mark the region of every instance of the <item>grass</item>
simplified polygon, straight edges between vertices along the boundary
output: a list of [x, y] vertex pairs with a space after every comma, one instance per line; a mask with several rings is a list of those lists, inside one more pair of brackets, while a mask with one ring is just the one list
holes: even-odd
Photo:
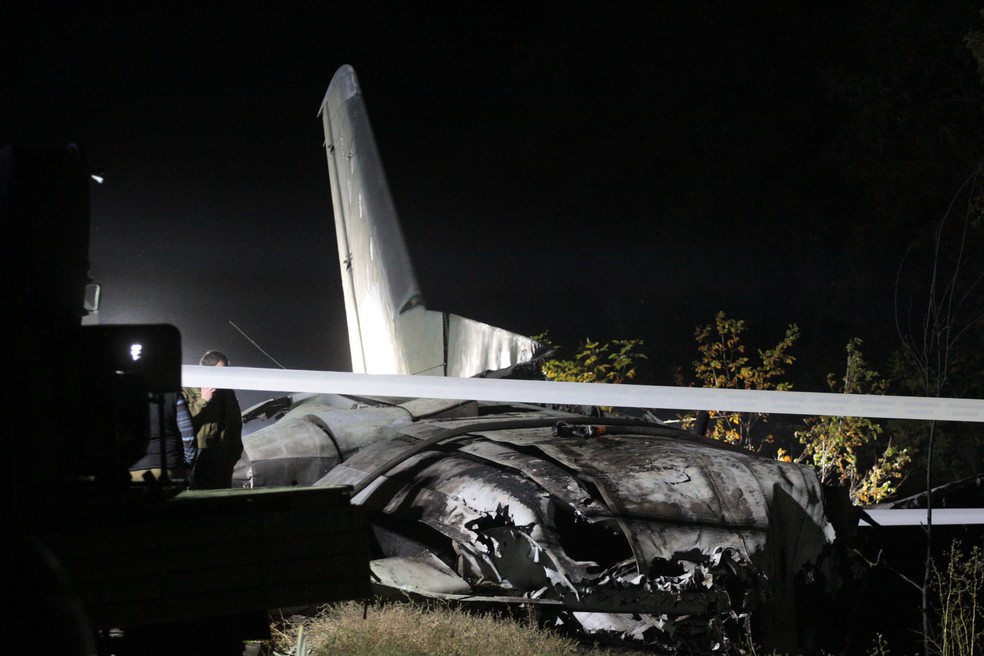
[[537, 627], [532, 619], [525, 621], [488, 614], [472, 614], [446, 607], [425, 607], [403, 602], [389, 602], [384, 605], [372, 604], [366, 607], [360, 602], [350, 601], [323, 607], [316, 616], [298, 621], [286, 620], [274, 626], [273, 647], [277, 652], [299, 656], [297, 648], [299, 633], [303, 632], [302, 642], [308, 656], [388, 656], [393, 655], [408, 656], [423, 655], [446, 656], [493, 652], [498, 656], [526, 656], [533, 654], [548, 656], [567, 656], [588, 654], [607, 655], [616, 653], [607, 649], [586, 647], [574, 640]]

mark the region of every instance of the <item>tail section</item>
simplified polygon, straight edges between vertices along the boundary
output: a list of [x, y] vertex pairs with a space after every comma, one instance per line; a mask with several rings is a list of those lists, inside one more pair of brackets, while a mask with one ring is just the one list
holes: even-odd
[[367, 115], [361, 89], [353, 68], [343, 65], [333, 77], [320, 110], [324, 128], [353, 370], [358, 373], [443, 375], [464, 377], [507, 368], [531, 359], [541, 346], [527, 337], [451, 314], [427, 310], [417, 283]]

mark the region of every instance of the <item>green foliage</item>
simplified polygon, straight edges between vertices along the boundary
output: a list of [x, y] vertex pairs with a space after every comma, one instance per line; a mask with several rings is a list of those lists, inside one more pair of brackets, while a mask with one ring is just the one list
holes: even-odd
[[959, 541], [953, 541], [947, 553], [946, 569], [940, 569], [933, 562], [932, 588], [936, 597], [937, 624], [929, 641], [936, 653], [942, 656], [967, 656], [984, 653], [984, 556], [979, 546], [974, 546], [967, 555], [963, 552]]
[[[852, 502], [864, 505], [880, 502], [895, 493], [897, 484], [904, 476], [906, 467], [911, 459], [907, 450], [895, 448], [890, 441], [884, 444], [882, 425], [868, 418], [823, 416], [805, 419], [806, 429], [795, 433], [804, 449], [797, 461], [813, 465], [823, 483], [848, 486]], [[838, 381], [833, 373], [827, 375], [827, 382], [831, 391], [849, 394], [884, 394], [888, 384], [877, 372], [869, 368], [860, 349], [861, 339], [855, 338], [848, 342], [846, 372], [842, 381]]]
[[[742, 341], [742, 335], [746, 330], [745, 321], [728, 318], [724, 312], [718, 312], [713, 323], [696, 329], [695, 336], [701, 358], [692, 364], [697, 383], [704, 387], [767, 390], [789, 390], [793, 385], [782, 380], [786, 365], [794, 364], [795, 358], [789, 353], [800, 334], [796, 324], [789, 324], [783, 338], [773, 348], [758, 351], [758, 362], [754, 364], [746, 352], [746, 346]], [[766, 439], [752, 439], [752, 428], [760, 421], [768, 421], [765, 413], [746, 413], [713, 411], [709, 414], [714, 421], [709, 433], [710, 437], [753, 450], [759, 450]], [[693, 425], [694, 415], [684, 417], [684, 427]]]
[[[634, 379], [637, 374], [638, 363], [648, 357], [639, 351], [644, 342], [639, 339], [617, 339], [603, 344], [586, 338], [573, 359], [546, 359], [542, 366], [542, 374], [549, 380], [566, 382], [619, 384]], [[546, 332], [532, 338], [542, 343], [559, 348], [550, 341]], [[613, 409], [609, 406], [601, 406], [602, 410], [609, 412]]]
[[[586, 338], [572, 360], [564, 359], [549, 359], [544, 362], [542, 372], [548, 380], [571, 382], [594, 382], [618, 384], [634, 379], [637, 374], [638, 363], [648, 357], [637, 350], [644, 344], [643, 340], [633, 339], [617, 339], [603, 344]], [[538, 341], [550, 344], [545, 333], [533, 338]]]

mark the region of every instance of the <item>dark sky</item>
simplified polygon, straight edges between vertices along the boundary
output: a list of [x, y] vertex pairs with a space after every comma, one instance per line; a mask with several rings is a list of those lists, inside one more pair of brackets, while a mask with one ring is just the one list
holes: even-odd
[[[895, 270], [918, 216], [876, 226], [867, 206], [877, 182], [845, 178], [838, 164], [860, 162], [842, 127], [862, 114], [836, 71], [855, 71], [858, 80], [894, 75], [884, 64], [930, 40], [936, 49], [905, 70], [925, 72], [927, 88], [946, 88], [948, 74], [976, 83], [975, 71], [959, 37], [974, 26], [976, 2], [939, 3], [947, 9], [919, 9], [920, 3], [841, 3], [844, 9], [752, 3], [557, 3], [538, 9], [502, 3], [453, 11], [383, 4], [329, 2], [245, 12], [245, 5], [132, 11], [101, 5], [4, 4], [2, 26], [0, 142], [80, 144], [107, 181], [92, 190], [91, 274], [103, 284], [102, 322], [173, 322], [182, 332], [187, 364], [207, 348], [227, 350], [235, 365], [272, 365], [228, 323], [232, 321], [287, 368], [348, 370], [349, 360], [321, 124], [315, 113], [336, 68], [351, 63], [359, 78], [427, 305], [531, 335], [548, 329], [556, 341], [573, 347], [579, 338], [642, 337], [650, 354], [647, 382], [670, 383], [673, 369], [694, 360], [693, 329], [721, 310], [748, 321], [753, 346], [778, 341], [787, 322], [797, 322], [803, 331], [799, 355], [817, 389], [854, 334], [887, 351], [894, 337], [892, 299]], [[967, 168], [945, 149], [938, 155], [953, 168], [923, 213], [935, 221]], [[948, 46], [921, 32], [942, 31], [934, 21], [946, 22]]]

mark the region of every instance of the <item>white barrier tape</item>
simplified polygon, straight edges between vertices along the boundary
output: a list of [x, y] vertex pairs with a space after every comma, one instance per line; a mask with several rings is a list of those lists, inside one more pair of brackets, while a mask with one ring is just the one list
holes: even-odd
[[258, 368], [184, 365], [182, 369], [183, 386], [269, 391], [349, 394], [353, 395], [493, 401], [690, 410], [709, 410], [821, 416], [856, 416], [860, 417], [984, 422], [984, 400], [779, 391], [558, 382], [503, 379], [451, 378], [432, 376], [387, 375]]
[[[927, 509], [869, 509], [865, 510], [872, 520], [883, 526], [918, 526], [927, 524]], [[960, 508], [956, 509], [933, 509], [933, 525], [979, 525], [984, 524], [984, 509], [978, 508]], [[863, 527], [870, 525], [863, 518], [858, 525]]]

